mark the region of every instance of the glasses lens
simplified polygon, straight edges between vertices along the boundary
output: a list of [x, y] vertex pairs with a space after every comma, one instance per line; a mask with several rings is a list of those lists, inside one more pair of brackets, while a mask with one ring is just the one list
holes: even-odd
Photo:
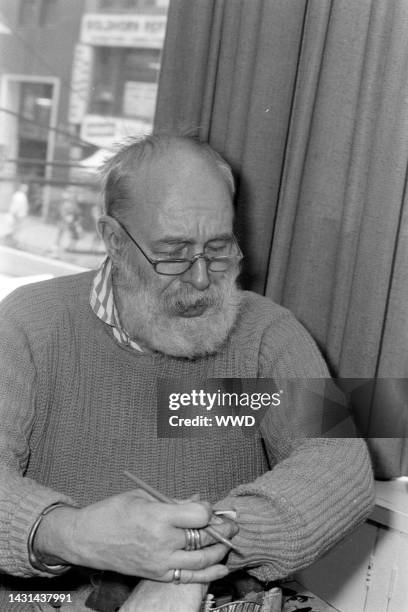
[[185, 260], [181, 261], [159, 261], [156, 265], [156, 272], [160, 274], [167, 275], [174, 275], [183, 274], [190, 266], [190, 260]]
[[225, 271], [236, 261], [236, 257], [222, 257], [216, 258], [208, 259], [208, 268], [210, 271], [219, 272]]
[[237, 255], [239, 251], [236, 243], [234, 239], [231, 238], [226, 240], [213, 240], [208, 242], [205, 246], [204, 253], [208, 256], [213, 258], [224, 257], [229, 257]]
[[[182, 274], [188, 270], [192, 263], [192, 260], [185, 260], [181, 261], [161, 261], [156, 264], [156, 272], [165, 275], [177, 275]], [[211, 258], [207, 256], [204, 258], [210, 271], [217, 272], [222, 272], [228, 270], [233, 265], [237, 264], [240, 258], [239, 256], [225, 257]]]

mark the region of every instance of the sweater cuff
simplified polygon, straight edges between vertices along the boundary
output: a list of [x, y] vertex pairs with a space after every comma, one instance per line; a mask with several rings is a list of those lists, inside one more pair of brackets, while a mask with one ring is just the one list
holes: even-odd
[[[27, 544], [30, 531], [35, 521], [44, 509], [55, 502], [63, 502], [74, 506], [78, 506], [72, 499], [51, 489], [39, 485], [30, 479], [24, 477], [24, 494], [14, 492], [7, 501], [8, 519], [9, 526], [0, 533], [0, 550], [1, 566], [8, 568], [8, 573], [19, 576], [29, 577], [33, 576], [54, 577], [51, 573], [39, 571], [32, 566], [29, 560]], [[0, 500], [0, 515], [2, 510]]]
[[[286, 576], [287, 572], [282, 568], [286, 565], [290, 567], [293, 561], [293, 554], [297, 552], [299, 543], [295, 537], [291, 538], [289, 534], [294, 534], [294, 525], [297, 521], [294, 510], [288, 513], [288, 503], [285, 499], [277, 500], [276, 505], [261, 495], [253, 494], [238, 496], [230, 495], [214, 505], [215, 509], [220, 508], [234, 509], [237, 513], [237, 522], [239, 526], [239, 533], [233, 537], [233, 543], [243, 553], [240, 555], [231, 549], [228, 557], [227, 565], [231, 572], [244, 568], [261, 581], [272, 581]], [[278, 509], [279, 502], [285, 505], [284, 513]]]

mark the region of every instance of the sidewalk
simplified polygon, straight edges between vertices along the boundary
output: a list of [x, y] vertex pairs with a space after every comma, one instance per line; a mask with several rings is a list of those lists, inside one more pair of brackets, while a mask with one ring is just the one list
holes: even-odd
[[67, 240], [63, 241], [61, 248], [57, 249], [56, 244], [58, 229], [55, 225], [45, 223], [38, 217], [30, 216], [24, 219], [21, 226], [16, 233], [14, 241], [11, 243], [5, 239], [1, 230], [5, 226], [6, 214], [0, 214], [0, 242], [21, 250], [70, 263], [87, 268], [97, 268], [100, 264], [104, 257], [103, 243], [96, 236], [94, 232], [84, 232], [72, 248], [65, 250], [62, 247], [66, 244]]

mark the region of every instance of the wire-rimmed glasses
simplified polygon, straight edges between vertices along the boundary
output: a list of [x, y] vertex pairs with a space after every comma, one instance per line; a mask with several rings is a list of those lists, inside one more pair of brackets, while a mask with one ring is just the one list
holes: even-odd
[[212, 272], [224, 272], [237, 263], [243, 258], [242, 252], [233, 233], [232, 235], [223, 241], [221, 246], [211, 247], [211, 241], [204, 246], [204, 251], [195, 255], [191, 258], [152, 259], [141, 247], [123, 224], [115, 217], [113, 217], [119, 225], [139, 250], [154, 268], [155, 272], [161, 275], [173, 276], [182, 275], [193, 266], [195, 262], [201, 258], [206, 261], [208, 270]]

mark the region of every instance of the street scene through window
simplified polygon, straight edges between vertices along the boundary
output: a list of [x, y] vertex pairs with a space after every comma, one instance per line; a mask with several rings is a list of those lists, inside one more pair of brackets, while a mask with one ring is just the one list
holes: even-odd
[[105, 252], [96, 230], [96, 221], [101, 211], [100, 182], [98, 172], [100, 165], [115, 151], [115, 146], [130, 137], [146, 135], [152, 131], [162, 50], [164, 41], [169, 0], [0, 0], [0, 298], [20, 284], [100, 266]]

